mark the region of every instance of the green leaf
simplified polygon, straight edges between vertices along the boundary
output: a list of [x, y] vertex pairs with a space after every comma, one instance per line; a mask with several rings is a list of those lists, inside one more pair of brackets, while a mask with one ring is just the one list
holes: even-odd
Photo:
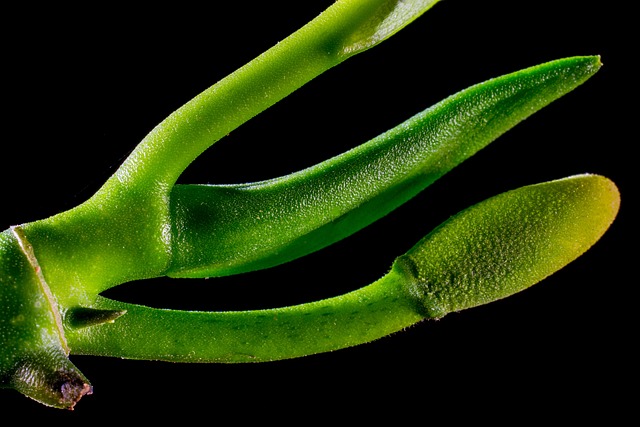
[[412, 278], [411, 293], [423, 304], [427, 317], [439, 317], [447, 313], [477, 306], [503, 298], [523, 290], [563, 267], [581, 255], [603, 235], [615, 218], [619, 209], [620, 195], [614, 183], [605, 177], [594, 175], [580, 175], [526, 187], [501, 194], [470, 208], [451, 218], [421, 241], [399, 260], [396, 267]]
[[598, 56], [587, 56], [561, 59], [529, 68], [475, 85], [448, 98], [374, 139], [341, 155], [310, 168], [290, 175], [262, 182], [237, 185], [177, 185], [171, 193], [172, 243], [173, 260], [168, 275], [174, 277], [207, 277], [234, 274], [268, 267], [286, 262], [332, 244], [377, 220], [405, 202], [527, 117], [582, 84], [599, 70], [601, 64]]

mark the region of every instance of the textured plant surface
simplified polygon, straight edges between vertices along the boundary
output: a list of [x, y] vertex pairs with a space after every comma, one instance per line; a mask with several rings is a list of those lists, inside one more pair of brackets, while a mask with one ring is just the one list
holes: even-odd
[[527, 117], [586, 82], [601, 68], [599, 56], [574, 56], [551, 61], [478, 83], [449, 97], [356, 148], [301, 171], [265, 181], [230, 185], [196, 185], [177, 183], [184, 170], [212, 144], [325, 71], [387, 39], [434, 5], [438, 1], [346, 1], [339, 1], [300, 30], [194, 98], [154, 128], [94, 195], [79, 206], [47, 218], [12, 226], [0, 234], [0, 343], [0, 379], [3, 384], [49, 406], [72, 409], [82, 396], [93, 391], [89, 380], [68, 360], [71, 354], [185, 362], [260, 362], [300, 357], [368, 343], [424, 320], [495, 301], [530, 287], [579, 257], [605, 233], [617, 214], [620, 196], [614, 182], [600, 175], [583, 174], [518, 188], [477, 203], [445, 221], [393, 262], [388, 273], [374, 283], [340, 296], [270, 309], [234, 311], [169, 310], [118, 301], [100, 295], [113, 287], [137, 280], [167, 276], [174, 279], [223, 277], [273, 267], [326, 247], [381, 219]]

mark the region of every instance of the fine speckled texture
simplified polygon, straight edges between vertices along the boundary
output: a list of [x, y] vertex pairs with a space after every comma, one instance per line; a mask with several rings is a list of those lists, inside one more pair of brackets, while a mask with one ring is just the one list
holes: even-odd
[[458, 311], [501, 299], [533, 285], [577, 258], [595, 243], [609, 227], [618, 212], [620, 201], [619, 193], [615, 184], [606, 178], [594, 175], [582, 175], [547, 183], [538, 184], [501, 194], [478, 204], [452, 217], [426, 237], [398, 261], [398, 267], [412, 277], [411, 291], [430, 317], [439, 317], [449, 312]]

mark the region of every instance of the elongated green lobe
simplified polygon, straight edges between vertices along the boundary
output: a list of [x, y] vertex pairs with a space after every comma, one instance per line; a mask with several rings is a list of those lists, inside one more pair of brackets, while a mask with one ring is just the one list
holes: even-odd
[[550, 62], [487, 81], [460, 92], [409, 119], [395, 128], [348, 152], [298, 173], [262, 182], [238, 185], [177, 185], [171, 193], [174, 260], [168, 275], [176, 277], [202, 277], [226, 275], [268, 267], [291, 260], [331, 244], [368, 225], [402, 204], [527, 117], [577, 87], [597, 72], [601, 64], [598, 56], [568, 58]]
[[445, 222], [395, 262], [389, 273], [375, 283], [342, 296], [295, 306], [265, 310], [233, 312], [194, 312], [154, 309], [99, 298], [97, 309], [128, 310], [126, 314], [112, 324], [69, 331], [68, 338], [76, 353], [178, 361], [253, 362], [297, 357], [356, 345], [380, 338], [424, 319], [442, 317], [447, 313], [491, 302], [525, 289], [553, 273], [582, 254], [598, 240], [611, 224], [619, 209], [619, 192], [609, 179], [596, 175], [582, 175], [525, 187], [496, 196], [463, 211]]

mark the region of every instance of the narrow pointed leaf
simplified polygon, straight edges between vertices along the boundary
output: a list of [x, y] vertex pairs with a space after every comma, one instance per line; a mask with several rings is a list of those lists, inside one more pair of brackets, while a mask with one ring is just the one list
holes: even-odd
[[273, 266], [307, 254], [342, 239], [387, 214], [533, 113], [574, 89], [591, 77], [602, 66], [598, 56], [563, 58], [477, 84], [456, 94], [411, 118], [397, 127], [350, 151], [306, 170], [276, 179], [243, 185], [177, 185], [172, 192], [173, 262], [168, 275], [176, 277], [202, 277], [228, 275]]

